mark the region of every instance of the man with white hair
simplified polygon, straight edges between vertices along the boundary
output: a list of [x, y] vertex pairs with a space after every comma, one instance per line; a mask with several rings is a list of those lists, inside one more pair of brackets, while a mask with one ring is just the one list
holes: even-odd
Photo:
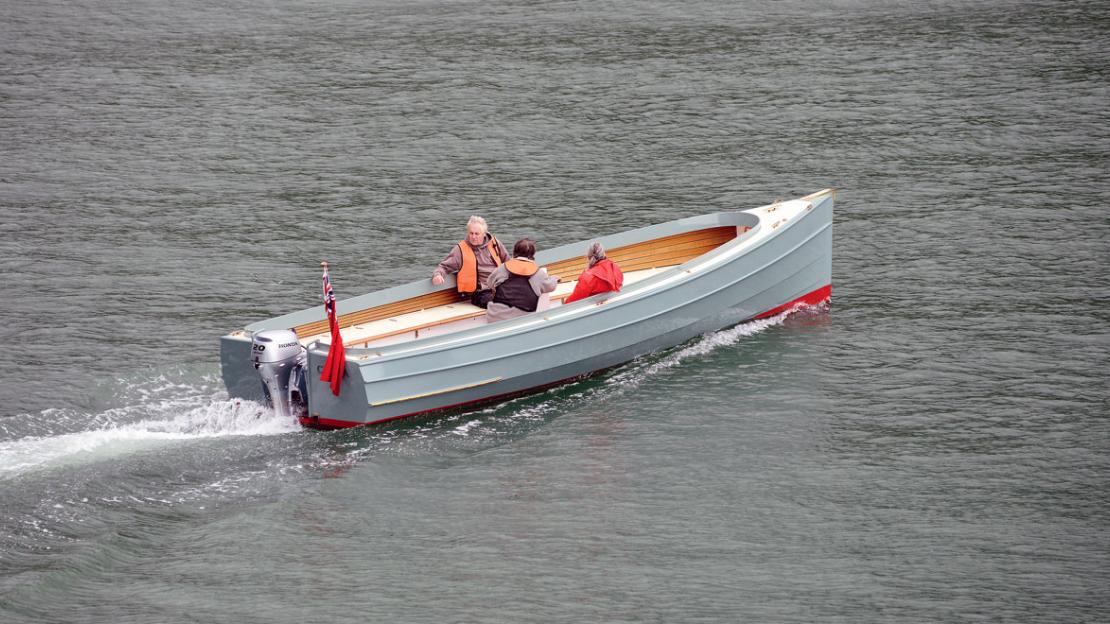
[[470, 298], [472, 303], [485, 308], [492, 296], [491, 291], [484, 289], [488, 276], [510, 256], [507, 249], [493, 236], [488, 232], [487, 222], [481, 216], [471, 216], [467, 224], [467, 236], [452, 248], [450, 252], [434, 271], [431, 279], [434, 285], [441, 285], [449, 274], [457, 274], [457, 287], [460, 297]]
[[618, 266], [606, 257], [605, 251], [600, 242], [593, 242], [588, 249], [587, 256], [587, 267], [579, 277], [573, 292], [564, 300], [564, 305], [601, 293], [613, 291], [619, 291], [623, 283], [623, 274]]

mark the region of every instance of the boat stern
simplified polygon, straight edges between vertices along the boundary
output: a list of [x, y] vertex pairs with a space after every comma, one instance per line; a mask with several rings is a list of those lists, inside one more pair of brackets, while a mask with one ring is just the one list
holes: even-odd
[[344, 374], [337, 394], [332, 393], [330, 382], [320, 380], [328, 354], [329, 345], [318, 343], [309, 344], [306, 372], [307, 397], [308, 401], [307, 411], [298, 419], [303, 426], [319, 429], [331, 429], [362, 425], [368, 423], [368, 405], [367, 390], [360, 366], [354, 361], [358, 356], [347, 355], [344, 365]]

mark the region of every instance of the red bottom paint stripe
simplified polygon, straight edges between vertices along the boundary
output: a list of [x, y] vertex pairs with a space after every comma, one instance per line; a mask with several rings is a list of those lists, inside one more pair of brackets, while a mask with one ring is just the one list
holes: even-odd
[[319, 429], [330, 429], [347, 428], [372, 425], [378, 425], [410, 417], [448, 411], [458, 408], [502, 401], [573, 382], [588, 377], [595, 373], [587, 373], [526, 389], [440, 407], [404, 414], [366, 423], [336, 420], [319, 417], [300, 417], [299, 421], [302, 426]]
[[[367, 423], [337, 420], [319, 417], [302, 417], [298, 420], [302, 426], [318, 429], [338, 429], [381, 424], [423, 414], [429, 414], [482, 403], [494, 402], [564, 384], [590, 375], [581, 375], [519, 391], [431, 409], [396, 416]], [[831, 299], [831, 283], [794, 300], [753, 317], [753, 319], [760, 319], [773, 316], [800, 305], [807, 305], [812, 306], [821, 304]]]
[[831, 284], [829, 284], [787, 303], [767, 311], [753, 318], [760, 319], [774, 316], [799, 305], [806, 305], [813, 306], [821, 304], [831, 299]]

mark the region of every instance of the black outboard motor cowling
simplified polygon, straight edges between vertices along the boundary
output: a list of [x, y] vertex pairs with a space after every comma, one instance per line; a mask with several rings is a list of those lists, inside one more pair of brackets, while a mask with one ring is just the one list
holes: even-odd
[[299, 417], [307, 411], [306, 379], [305, 370], [307, 359], [307, 351], [300, 343], [295, 333], [291, 330], [265, 330], [254, 333], [252, 341], [252, 362], [260, 375], [265, 394], [272, 405], [276, 415], [286, 417]]

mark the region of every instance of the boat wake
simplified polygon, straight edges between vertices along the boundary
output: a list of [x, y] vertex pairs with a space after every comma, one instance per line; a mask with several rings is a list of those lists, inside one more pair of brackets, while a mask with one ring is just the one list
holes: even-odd
[[[176, 383], [160, 378], [126, 387], [122, 400], [131, 404], [91, 414], [67, 410], [50, 410], [23, 418], [0, 419], [0, 481], [33, 472], [96, 463], [203, 439], [279, 435], [302, 430], [292, 419], [277, 417], [269, 407], [250, 401], [228, 399], [215, 378], [196, 383]], [[535, 424], [584, 404], [613, 399], [630, 392], [689, 359], [701, 357], [779, 325], [798, 312], [820, 311], [826, 308], [800, 306], [766, 319], [751, 321], [705, 335], [691, 343], [635, 360], [593, 381], [554, 388], [540, 394], [517, 398], [474, 411], [452, 414], [436, 420], [358, 434], [347, 449], [341, 439], [332, 440], [331, 451], [281, 462], [304, 469], [327, 468], [336, 462], [346, 465], [369, 453], [414, 451], [428, 443], [469, 440], [468, 444], [480, 444], [533, 429]], [[317, 441], [331, 439], [322, 434]]]
[[796, 308], [771, 317], [751, 321], [704, 335], [694, 343], [667, 352], [663, 358], [657, 361], [649, 361], [617, 373], [609, 379], [609, 384], [627, 388], [635, 388], [662, 372], [676, 366], [689, 359], [707, 355], [718, 349], [734, 345], [744, 338], [758, 334], [774, 326], [782, 325], [789, 316], [797, 311]]
[[254, 402], [228, 399], [225, 392], [166, 382], [161, 378], [125, 388], [134, 403], [93, 414], [83, 414], [76, 411], [51, 409], [40, 414], [0, 420], [0, 481], [33, 471], [92, 463], [192, 440], [234, 436], [266, 436], [298, 431], [302, 428], [290, 419], [276, 418], [272, 409]]

